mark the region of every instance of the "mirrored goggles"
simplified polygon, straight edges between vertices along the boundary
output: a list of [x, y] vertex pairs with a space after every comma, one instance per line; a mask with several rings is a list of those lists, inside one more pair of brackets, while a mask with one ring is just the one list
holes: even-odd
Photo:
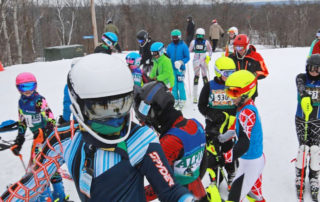
[[84, 105], [83, 109], [83, 113], [87, 116], [89, 120], [103, 120], [111, 118], [119, 118], [124, 116], [128, 114], [131, 108], [133, 101], [133, 93], [131, 92], [124, 95], [119, 96], [107, 97], [100, 98], [86, 99], [83, 100]]
[[132, 58], [126, 58], [126, 63], [130, 65], [134, 65], [139, 66], [140, 64], [141, 58], [134, 59]]
[[113, 42], [106, 37], [104, 36], [102, 36], [102, 39], [104, 43], [110, 47], [113, 46]]
[[251, 82], [251, 83], [244, 87], [243, 88], [239, 87], [226, 87], [226, 89], [225, 90], [227, 95], [231, 98], [237, 98], [241, 96], [252, 89], [256, 86], [257, 79], [256, 79]]
[[142, 44], [146, 41], [143, 39], [139, 39], [137, 40], [139, 44]]
[[308, 65], [307, 68], [307, 70], [311, 72], [315, 72], [320, 73], [320, 66], [316, 65]]
[[234, 46], [234, 49], [237, 51], [241, 51], [245, 49], [245, 47], [243, 46]]
[[229, 77], [234, 71], [235, 73], [235, 70], [219, 70], [215, 65], [215, 70], [220, 74], [225, 77]]
[[24, 83], [17, 85], [17, 87], [20, 92], [32, 91], [36, 89], [37, 85], [37, 83], [35, 82], [27, 82], [29, 83]]

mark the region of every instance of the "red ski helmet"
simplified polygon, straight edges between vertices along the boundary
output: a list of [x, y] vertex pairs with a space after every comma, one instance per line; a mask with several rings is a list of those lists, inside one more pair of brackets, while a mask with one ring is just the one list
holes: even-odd
[[249, 43], [249, 39], [247, 35], [245, 34], [239, 34], [239, 36], [238, 34], [234, 40], [233, 44], [234, 48], [236, 46], [241, 46], [245, 48], [246, 49]]

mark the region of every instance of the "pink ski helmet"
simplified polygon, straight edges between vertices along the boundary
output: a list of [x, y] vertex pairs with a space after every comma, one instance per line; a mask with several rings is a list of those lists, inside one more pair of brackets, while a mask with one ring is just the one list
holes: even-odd
[[35, 77], [32, 73], [28, 72], [22, 72], [24, 73], [20, 73], [16, 78], [16, 85], [18, 85], [24, 83], [34, 82], [37, 83], [37, 81]]

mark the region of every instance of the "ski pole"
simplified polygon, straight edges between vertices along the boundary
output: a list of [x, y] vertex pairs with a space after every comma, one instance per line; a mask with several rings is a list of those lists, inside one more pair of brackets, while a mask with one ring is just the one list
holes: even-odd
[[[302, 202], [302, 198], [303, 184], [304, 179], [305, 165], [304, 166], [305, 162], [305, 155], [306, 147], [304, 147], [303, 156], [302, 168], [301, 173], [300, 191], [299, 197], [299, 201]], [[307, 140], [307, 134], [308, 126], [309, 116], [312, 110], [312, 108], [310, 111], [310, 108], [307, 108], [305, 112], [304, 111], [305, 115], [305, 127], [304, 142], [308, 141]]]
[[191, 80], [190, 75], [190, 65], [189, 64], [191, 63], [187, 63], [187, 69], [188, 67], [187, 71], [188, 75], [188, 80], [187, 80], [189, 92], [189, 97], [192, 98], [191, 92], [191, 88], [190, 81]]
[[27, 171], [27, 169], [25, 164], [23, 160], [22, 154], [19, 154], [19, 159], [20, 159], [25, 171], [26, 173]]

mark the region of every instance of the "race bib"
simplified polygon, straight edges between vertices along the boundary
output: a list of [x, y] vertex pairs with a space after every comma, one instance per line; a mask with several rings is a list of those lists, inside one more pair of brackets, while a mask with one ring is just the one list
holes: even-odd
[[41, 120], [41, 116], [40, 114], [37, 114], [33, 115], [23, 115], [25, 119], [25, 121], [28, 127], [34, 127], [34, 125], [41, 123], [42, 119]]
[[184, 75], [178, 75], [177, 78], [179, 82], [183, 82], [184, 80]]
[[223, 90], [212, 90], [212, 94], [211, 94], [209, 99], [213, 106], [222, 105], [233, 105], [232, 99], [226, 95], [225, 91]]
[[197, 44], [196, 46], [196, 50], [203, 50], [204, 49], [204, 45], [200, 44]]
[[312, 102], [315, 104], [320, 104], [320, 95], [319, 97], [320, 92], [320, 88], [311, 88], [307, 87], [306, 89], [307, 93], [311, 96]]

